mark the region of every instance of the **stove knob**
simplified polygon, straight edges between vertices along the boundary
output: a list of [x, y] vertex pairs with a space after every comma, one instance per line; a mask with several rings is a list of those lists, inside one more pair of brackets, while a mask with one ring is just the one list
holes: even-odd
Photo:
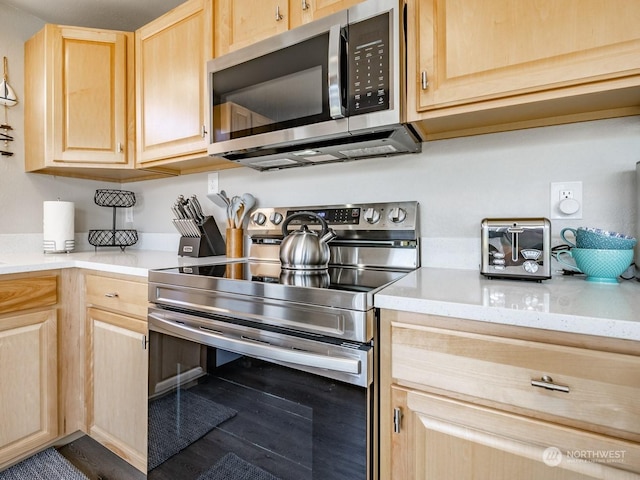
[[388, 216], [389, 220], [393, 223], [402, 223], [406, 218], [406, 211], [403, 209], [398, 207], [396, 208], [392, 208], [389, 212]]
[[276, 225], [278, 225], [282, 222], [283, 218], [283, 216], [281, 213], [277, 212], [273, 212], [270, 216], [269, 218], [272, 223]]
[[374, 224], [379, 222], [380, 218], [380, 214], [376, 209], [372, 208], [367, 208], [364, 213], [364, 219], [370, 224]]
[[266, 217], [263, 213], [259, 212], [252, 216], [252, 221], [256, 224], [260, 226], [264, 225], [266, 221]]
[[525, 271], [529, 273], [535, 273], [538, 271], [539, 267], [538, 263], [536, 261], [532, 260], [526, 260], [522, 265]]

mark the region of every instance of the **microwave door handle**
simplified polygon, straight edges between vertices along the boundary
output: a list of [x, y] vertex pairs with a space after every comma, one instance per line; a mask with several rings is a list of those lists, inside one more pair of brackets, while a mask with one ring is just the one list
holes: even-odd
[[341, 29], [340, 25], [333, 25], [329, 31], [328, 64], [328, 87], [329, 109], [330, 117], [333, 119], [343, 118], [345, 114], [342, 104], [341, 91], [341, 74], [340, 70], [341, 60]]

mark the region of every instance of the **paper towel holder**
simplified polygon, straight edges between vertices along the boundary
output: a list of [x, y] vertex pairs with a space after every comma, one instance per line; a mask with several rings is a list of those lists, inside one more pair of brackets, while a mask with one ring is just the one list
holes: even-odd
[[69, 253], [74, 250], [75, 246], [74, 231], [74, 202], [60, 201], [59, 197], [56, 201], [45, 201], [43, 204], [43, 250], [45, 254]]

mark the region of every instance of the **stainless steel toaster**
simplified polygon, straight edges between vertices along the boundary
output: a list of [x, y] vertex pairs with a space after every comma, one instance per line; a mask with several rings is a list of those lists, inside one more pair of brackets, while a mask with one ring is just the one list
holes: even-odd
[[551, 278], [551, 222], [545, 218], [487, 218], [481, 221], [481, 274], [490, 277], [503, 277], [524, 279], [540, 281]]

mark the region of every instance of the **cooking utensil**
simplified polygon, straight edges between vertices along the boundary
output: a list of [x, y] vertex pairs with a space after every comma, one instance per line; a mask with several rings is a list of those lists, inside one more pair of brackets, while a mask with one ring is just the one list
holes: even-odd
[[238, 221], [238, 217], [239, 211], [242, 205], [242, 200], [240, 196], [235, 196], [231, 199], [230, 208], [230, 213], [229, 217], [231, 220], [231, 228], [241, 228]]
[[[330, 228], [322, 217], [313, 212], [305, 211], [288, 216], [282, 225], [283, 239], [280, 247], [279, 256], [283, 269], [300, 270], [312, 270], [327, 269], [330, 257], [330, 252], [328, 244], [332, 239], [336, 237], [336, 233]], [[288, 232], [288, 226], [291, 221], [298, 218], [316, 219], [322, 227], [321, 233], [309, 230], [307, 224], [302, 224], [299, 230], [294, 232]]]
[[246, 215], [250, 213], [251, 210], [255, 207], [256, 201], [255, 197], [249, 193], [244, 193], [242, 196], [242, 200], [244, 208], [240, 215], [239, 222], [239, 227], [241, 228], [244, 222]]

